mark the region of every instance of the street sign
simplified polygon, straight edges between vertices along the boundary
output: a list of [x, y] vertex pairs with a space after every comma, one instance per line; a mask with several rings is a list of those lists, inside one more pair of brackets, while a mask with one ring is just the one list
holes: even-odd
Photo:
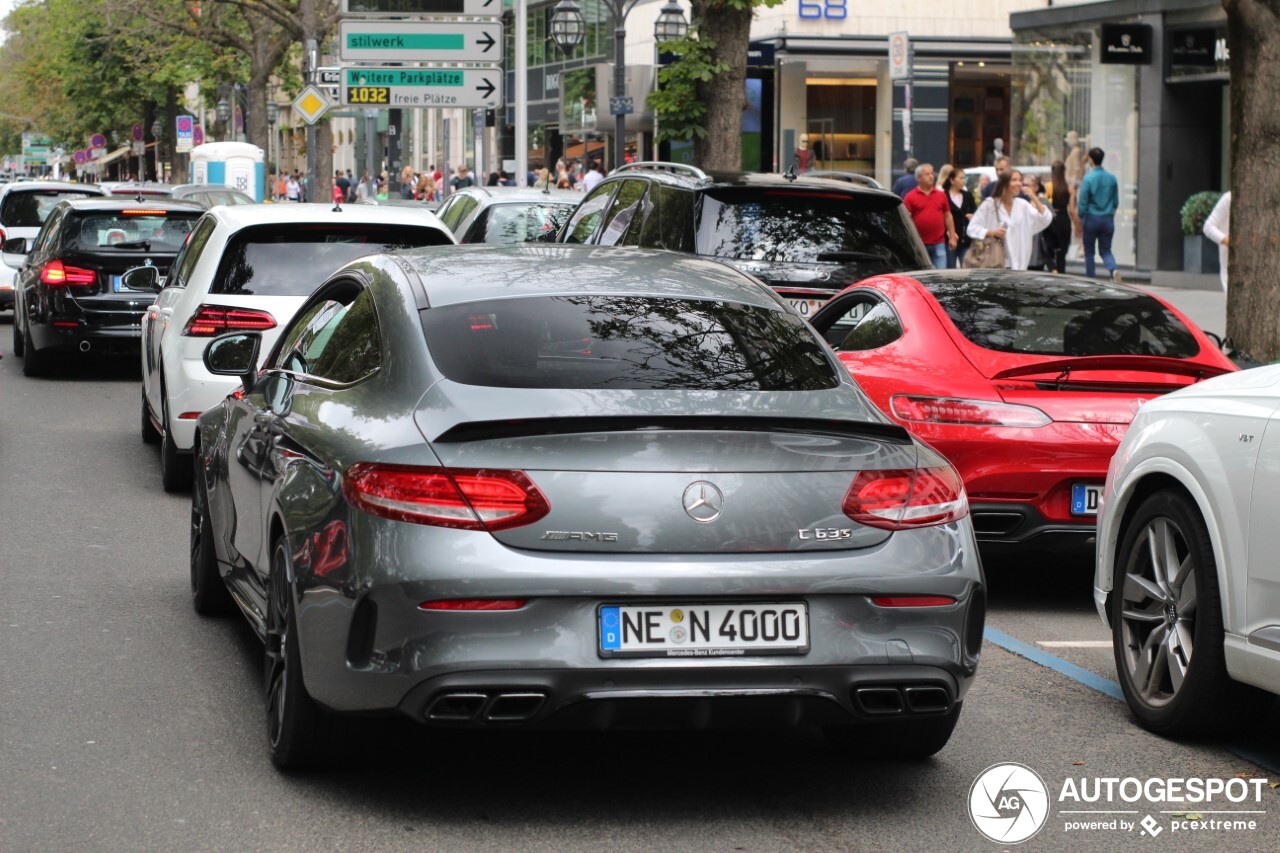
[[889, 35], [889, 70], [891, 79], [905, 79], [910, 78], [911, 74], [910, 60], [911, 56], [910, 43], [908, 33], [904, 32], [896, 32]]
[[340, 84], [341, 74], [341, 68], [337, 67], [322, 67], [316, 69], [316, 76], [315, 83], [323, 87], [332, 86], [336, 86]]
[[131, 129], [131, 138], [135, 141], [144, 141], [144, 130], [141, 123], [135, 123]]
[[175, 127], [175, 152], [189, 152], [194, 145], [195, 120], [193, 116], [179, 114], [176, 118]]
[[307, 84], [292, 103], [293, 110], [308, 124], [313, 125], [334, 105], [319, 87]]
[[629, 96], [623, 97], [610, 97], [610, 114], [615, 116], [620, 115], [628, 115], [634, 113], [634, 102], [633, 98]]
[[498, 69], [448, 69], [348, 67], [344, 69], [341, 104], [370, 108], [434, 107], [495, 108], [502, 104], [502, 71]]
[[503, 0], [343, 0], [342, 13], [344, 17], [350, 15], [383, 16], [408, 16], [423, 15], [438, 16], [501, 17], [504, 6]]
[[205, 134], [202, 125], [197, 124], [194, 129], [193, 134], [193, 146], [199, 146], [205, 143]]
[[142, 156], [145, 152], [146, 143], [142, 140], [137, 140], [132, 143], [132, 151], [135, 156]]
[[502, 25], [498, 22], [429, 22], [342, 20], [340, 24], [339, 54], [343, 61], [387, 62], [502, 62]]
[[89, 155], [87, 150], [79, 149], [73, 152], [73, 159], [76, 164], [83, 164], [89, 161]]
[[98, 133], [100, 134], [95, 134], [91, 137], [90, 144], [91, 148], [98, 149], [102, 149], [106, 147], [107, 141], [105, 135]]

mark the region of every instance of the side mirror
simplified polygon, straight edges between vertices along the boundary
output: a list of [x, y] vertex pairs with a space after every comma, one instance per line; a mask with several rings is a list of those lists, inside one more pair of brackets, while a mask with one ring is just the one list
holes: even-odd
[[155, 293], [161, 290], [161, 281], [159, 271], [156, 267], [148, 266], [142, 266], [127, 270], [121, 277], [121, 285], [128, 290], [142, 292]]
[[203, 363], [211, 374], [235, 376], [240, 378], [246, 392], [251, 391], [257, 376], [257, 361], [261, 344], [261, 335], [257, 333], [230, 333], [216, 338], [207, 345], [203, 357]]
[[[28, 238], [17, 237], [4, 240], [0, 251], [5, 256], [4, 263], [9, 266], [16, 269], [21, 267], [26, 255], [29, 251]], [[9, 256], [20, 256], [18, 257], [7, 257]]]

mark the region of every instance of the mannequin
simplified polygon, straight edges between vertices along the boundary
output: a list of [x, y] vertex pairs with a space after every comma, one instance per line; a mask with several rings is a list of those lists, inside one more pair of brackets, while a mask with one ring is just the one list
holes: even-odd
[[1001, 138], [995, 138], [993, 141], [993, 151], [988, 155], [987, 165], [994, 165], [996, 161], [1002, 157], [1008, 156], [1004, 150], [1004, 140]]
[[809, 134], [804, 133], [799, 136], [798, 146], [795, 153], [796, 157], [796, 167], [798, 172], [803, 173], [809, 171], [811, 167], [812, 156], [810, 150]]

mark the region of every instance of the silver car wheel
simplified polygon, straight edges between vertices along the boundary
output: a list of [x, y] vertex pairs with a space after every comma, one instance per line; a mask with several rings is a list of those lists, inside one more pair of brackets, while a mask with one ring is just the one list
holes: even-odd
[[1148, 522], [1140, 535], [1145, 547], [1135, 550], [1126, 568], [1121, 595], [1121, 657], [1126, 667], [1130, 683], [1145, 703], [1156, 708], [1170, 702], [1182, 687], [1191, 665], [1194, 643], [1197, 600], [1195, 559], [1188, 546], [1186, 535], [1169, 517], [1156, 517]]

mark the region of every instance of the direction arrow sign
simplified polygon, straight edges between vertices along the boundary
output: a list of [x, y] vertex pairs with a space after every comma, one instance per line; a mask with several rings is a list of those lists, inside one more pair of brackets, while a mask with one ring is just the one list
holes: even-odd
[[344, 67], [341, 104], [346, 105], [376, 108], [426, 107], [495, 108], [502, 104], [502, 71], [498, 69], [449, 69]]
[[340, 25], [340, 58], [345, 61], [402, 62], [500, 62], [502, 58], [502, 25], [498, 22], [426, 22], [341, 20]]
[[504, 3], [500, 0], [343, 0], [343, 15], [366, 15], [371, 16], [454, 15], [476, 17], [500, 17], [503, 12]]

